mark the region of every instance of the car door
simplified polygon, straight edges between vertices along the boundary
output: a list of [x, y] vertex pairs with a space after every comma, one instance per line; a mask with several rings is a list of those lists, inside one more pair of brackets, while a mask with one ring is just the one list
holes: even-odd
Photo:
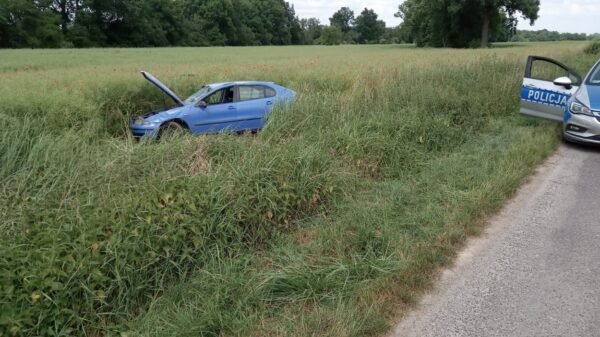
[[239, 126], [241, 130], [255, 130], [262, 129], [265, 123], [267, 115], [271, 110], [275, 101], [275, 91], [267, 86], [261, 85], [241, 85], [237, 87], [238, 113], [240, 123]]
[[575, 72], [568, 67], [557, 61], [548, 58], [536, 56], [529, 56], [527, 63], [521, 93], [521, 97], [520, 112], [525, 115], [556, 121], [563, 121], [569, 99], [577, 90], [581, 84], [581, 77]]
[[[237, 110], [235, 102], [235, 87], [231, 86], [217, 91], [209, 95], [189, 110], [185, 119], [193, 133], [215, 133], [230, 130], [238, 130], [238, 121]], [[202, 106], [204, 102], [207, 106]]]

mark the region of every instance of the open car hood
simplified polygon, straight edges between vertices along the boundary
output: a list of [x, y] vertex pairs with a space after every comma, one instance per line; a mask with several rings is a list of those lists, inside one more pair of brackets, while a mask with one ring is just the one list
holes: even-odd
[[179, 106], [184, 106], [185, 104], [177, 95], [161, 82], [149, 73], [144, 71], [141, 71], [142, 75], [150, 82], [156, 86], [160, 89], [166, 94]]

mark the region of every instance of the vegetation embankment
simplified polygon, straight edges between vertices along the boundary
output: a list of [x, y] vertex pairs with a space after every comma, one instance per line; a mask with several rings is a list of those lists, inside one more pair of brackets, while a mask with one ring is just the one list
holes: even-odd
[[600, 55], [600, 40], [593, 40], [589, 45], [584, 48], [584, 52], [589, 55]]
[[[117, 334], [214, 336], [260, 334], [354, 336], [381, 332], [400, 308], [412, 303], [420, 291], [430, 284], [434, 269], [448, 262], [465, 237], [478, 231], [481, 219], [498, 207], [555, 147], [559, 138], [553, 125], [522, 119], [516, 113], [523, 64], [527, 53], [553, 55], [585, 72], [593, 57], [582, 57], [581, 44], [565, 43], [481, 51], [418, 50], [399, 47], [281, 48], [243, 49], [243, 54], [220, 49], [84, 50], [77, 61], [70, 61], [73, 51], [3, 53], [0, 121], [0, 217], [0, 335], [48, 336]], [[126, 120], [133, 115], [168, 101], [137, 74], [140, 67], [152, 72], [179, 92], [189, 94], [202, 83], [234, 79], [274, 80], [301, 93], [293, 110], [275, 112], [265, 131], [256, 136], [188, 136], [161, 143], [137, 144], [127, 135]], [[247, 54], [262, 62], [248, 62]]]

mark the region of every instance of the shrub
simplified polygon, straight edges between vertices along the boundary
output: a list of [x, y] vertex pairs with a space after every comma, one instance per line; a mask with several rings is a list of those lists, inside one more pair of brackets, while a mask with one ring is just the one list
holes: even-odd
[[342, 39], [343, 35], [341, 29], [336, 26], [327, 26], [322, 28], [321, 37], [317, 41], [318, 44], [329, 45], [338, 45], [342, 43]]
[[599, 55], [600, 53], [600, 40], [594, 40], [586, 47], [585, 47], [584, 51], [586, 54], [595, 55]]

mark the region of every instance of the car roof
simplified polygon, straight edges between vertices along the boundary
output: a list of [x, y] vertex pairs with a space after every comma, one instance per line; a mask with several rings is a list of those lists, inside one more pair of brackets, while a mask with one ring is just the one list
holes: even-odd
[[272, 86], [276, 84], [274, 82], [254, 81], [233, 81], [231, 82], [226, 82], [207, 84], [211, 89], [216, 90], [221, 89], [228, 86], [237, 85], [265, 85]]

